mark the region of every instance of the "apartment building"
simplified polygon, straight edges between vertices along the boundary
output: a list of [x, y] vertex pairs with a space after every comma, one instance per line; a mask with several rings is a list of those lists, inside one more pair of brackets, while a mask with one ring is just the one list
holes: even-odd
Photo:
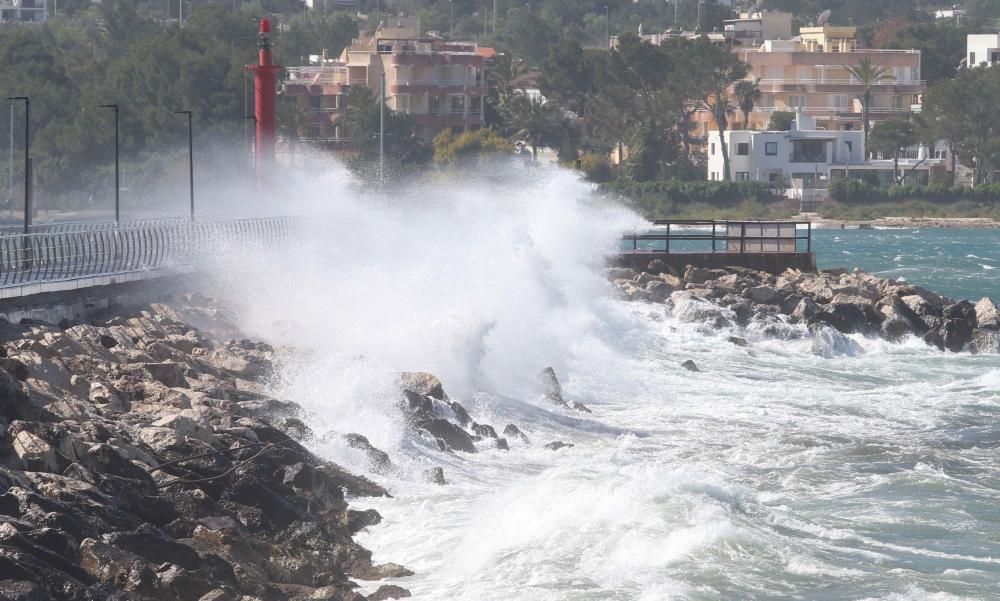
[[724, 38], [740, 44], [758, 45], [767, 40], [775, 40], [788, 39], [792, 37], [792, 23], [793, 17], [791, 13], [776, 11], [761, 11], [750, 13], [741, 13], [740, 18], [724, 20]]
[[47, 0], [0, 0], [0, 23], [23, 23], [44, 22], [48, 17], [48, 13]]
[[487, 60], [496, 54], [492, 48], [481, 47], [471, 42], [451, 42], [432, 35], [420, 35], [416, 19], [397, 22], [396, 26], [381, 26], [371, 35], [355, 41], [335, 60], [323, 55], [312, 65], [287, 68], [283, 94], [298, 98], [299, 108], [307, 114], [300, 138], [349, 150], [344, 119], [348, 95], [352, 86], [366, 86], [377, 92], [385, 75], [386, 101], [389, 108], [413, 115], [417, 134], [429, 142], [444, 129], [457, 133], [478, 129], [483, 125], [483, 110], [487, 87], [485, 75]]
[[[818, 128], [830, 130], [861, 130], [863, 85], [847, 70], [867, 58], [874, 64], [888, 69], [894, 78], [876, 83], [869, 110], [871, 122], [893, 118], [904, 118], [919, 110], [926, 83], [920, 78], [921, 55], [919, 50], [886, 50], [857, 48], [856, 28], [824, 25], [817, 27], [802, 27], [798, 37], [788, 40], [765, 40], [759, 46], [735, 48], [741, 59], [752, 67], [748, 78], [758, 80], [762, 98], [756, 104], [749, 120], [751, 129], [765, 129], [775, 111], [793, 112], [798, 109], [816, 119]], [[696, 130], [705, 136], [716, 127], [709, 113], [701, 111], [696, 117]]]

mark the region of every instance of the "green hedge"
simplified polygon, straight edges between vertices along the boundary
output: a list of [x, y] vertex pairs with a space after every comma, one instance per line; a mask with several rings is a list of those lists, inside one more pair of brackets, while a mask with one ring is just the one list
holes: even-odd
[[782, 194], [761, 182], [732, 182], [672, 180], [641, 182], [620, 179], [600, 186], [601, 191], [626, 197], [643, 216], [649, 219], [687, 218], [694, 219], [778, 219], [790, 217], [797, 212]]
[[858, 180], [843, 178], [831, 180], [829, 191], [831, 198], [841, 203], [872, 203], [904, 200], [942, 202], [954, 202], [965, 200], [994, 203], [1000, 201], [1000, 184], [982, 184], [974, 188], [936, 184], [925, 186], [908, 185], [883, 188]]
[[694, 181], [671, 180], [640, 182], [620, 179], [615, 181], [600, 185], [602, 190], [623, 195], [635, 201], [654, 198], [664, 202], [679, 203], [691, 203], [698, 202], [724, 206], [740, 204], [745, 201], [772, 202], [783, 200], [783, 196], [769, 187], [766, 183], [753, 181], [744, 182]]

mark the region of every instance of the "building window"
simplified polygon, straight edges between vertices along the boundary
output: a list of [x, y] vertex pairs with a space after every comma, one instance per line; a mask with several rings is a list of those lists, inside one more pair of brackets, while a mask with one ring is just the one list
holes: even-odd
[[849, 155], [853, 152], [853, 142], [851, 141], [845, 141], [844, 143], [846, 147], [847, 151]]
[[481, 113], [482, 107], [482, 97], [474, 96], [470, 98], [470, 114], [474, 114], [477, 115]]
[[947, 159], [948, 157], [948, 151], [946, 150], [935, 150], [934, 153], [934, 158], [937, 159]]
[[441, 101], [440, 97], [434, 96], [428, 96], [428, 102], [429, 114], [434, 115], [439, 115], [441, 111]]
[[777, 142], [765, 142], [765, 156], [777, 156], [778, 151], [777, 146], [778, 146]]
[[736, 175], [736, 181], [741, 182], [749, 181], [749, 172], [737, 172]]
[[900, 111], [902, 108], [902, 98], [896, 94], [891, 97], [891, 109], [894, 111]]
[[838, 110], [844, 110], [848, 108], [848, 96], [844, 94], [834, 94], [830, 95], [831, 107], [832, 107]]
[[311, 125], [306, 128], [305, 134], [306, 139], [312, 140], [316, 140], [320, 139], [322, 135], [322, 131], [320, 125]]
[[1000, 60], [1000, 52], [994, 52], [991, 54], [991, 58], [990, 60], [991, 64], [997, 64]]
[[460, 95], [450, 96], [450, 113], [453, 115], [459, 115], [465, 113], [465, 96]]
[[769, 174], [769, 183], [776, 184], [782, 182], [784, 178], [782, 173], [777, 172], [773, 172]]
[[410, 112], [410, 95], [406, 94], [402, 94], [394, 97], [394, 110], [404, 112], [406, 113]]
[[737, 156], [749, 156], [749, 149], [750, 145], [746, 142], [737, 143]]
[[789, 95], [788, 107], [793, 109], [798, 108], [804, 108], [806, 105], [806, 97], [803, 95]]
[[969, 67], [973, 67], [976, 66], [975, 52], [970, 52], [969, 57]]
[[710, 155], [712, 155], [714, 156], [716, 151], [716, 147], [715, 143], [711, 143], [710, 146]]
[[311, 95], [310, 98], [310, 102], [311, 108], [318, 110], [322, 108], [322, 95]]

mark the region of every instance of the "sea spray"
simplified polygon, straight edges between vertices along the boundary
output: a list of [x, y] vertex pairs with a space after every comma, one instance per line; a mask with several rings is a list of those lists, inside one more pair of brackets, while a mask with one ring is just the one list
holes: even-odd
[[[395, 496], [370, 502], [385, 519], [359, 536], [380, 558], [410, 566], [418, 575], [399, 581], [419, 599], [911, 599], [988, 599], [1000, 596], [996, 515], [999, 356], [939, 352], [912, 336], [897, 344], [857, 334], [830, 336], [822, 353], [813, 352], [814, 335], [772, 340], [752, 329], [748, 348], [728, 342], [739, 326], [712, 327], [683, 320], [662, 304], [623, 302], [604, 281], [600, 268], [620, 232], [636, 226], [635, 216], [590, 197], [588, 187], [565, 173], [541, 171], [514, 181], [477, 180], [421, 185], [392, 198], [342, 193], [311, 209], [312, 231], [288, 253], [261, 253], [219, 275], [250, 331], [295, 349], [275, 388], [312, 411], [317, 450], [345, 463], [359, 457], [330, 434], [357, 430], [389, 453], [397, 469], [373, 476]], [[408, 432], [395, 407], [397, 371], [419, 369], [440, 375], [450, 396], [493, 425], [516, 424], [532, 443], [471, 454], [441, 453]], [[551, 364], [559, 376], [564, 396], [584, 403], [595, 412], [586, 416], [546, 402], [536, 383], [539, 370]], [[429, 466], [443, 466], [448, 485], [429, 484], [418, 475]], [[555, 440], [574, 444], [551, 452], [544, 445]], [[689, 372], [681, 364], [693, 358], [701, 371]]]

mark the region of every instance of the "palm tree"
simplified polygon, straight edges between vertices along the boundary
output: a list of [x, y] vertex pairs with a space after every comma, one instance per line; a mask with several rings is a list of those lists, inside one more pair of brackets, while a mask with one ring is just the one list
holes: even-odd
[[277, 128], [287, 145], [291, 157], [295, 156], [297, 147], [302, 138], [301, 134], [307, 123], [309, 115], [307, 111], [300, 106], [297, 96], [291, 96], [283, 95], [277, 104], [276, 111]]
[[506, 118], [512, 127], [515, 137], [526, 142], [531, 146], [533, 160], [537, 160], [537, 149], [554, 137], [554, 132], [559, 126], [562, 116], [561, 110], [555, 105], [535, 96], [530, 96], [523, 93], [516, 93], [507, 101], [505, 108]]
[[890, 69], [886, 67], [873, 63], [871, 58], [861, 58], [857, 65], [847, 67], [847, 71], [862, 85], [863, 91], [860, 97], [862, 104], [862, 117], [865, 143], [867, 144], [870, 129], [869, 114], [869, 109], [872, 98], [872, 91], [873, 87], [885, 81], [891, 81], [895, 79]]
[[744, 120], [743, 129], [749, 129], [749, 115], [752, 111], [756, 103], [760, 101], [762, 97], [762, 93], [759, 87], [759, 80], [742, 80], [736, 83], [733, 94], [736, 100], [737, 105], [743, 114]]

